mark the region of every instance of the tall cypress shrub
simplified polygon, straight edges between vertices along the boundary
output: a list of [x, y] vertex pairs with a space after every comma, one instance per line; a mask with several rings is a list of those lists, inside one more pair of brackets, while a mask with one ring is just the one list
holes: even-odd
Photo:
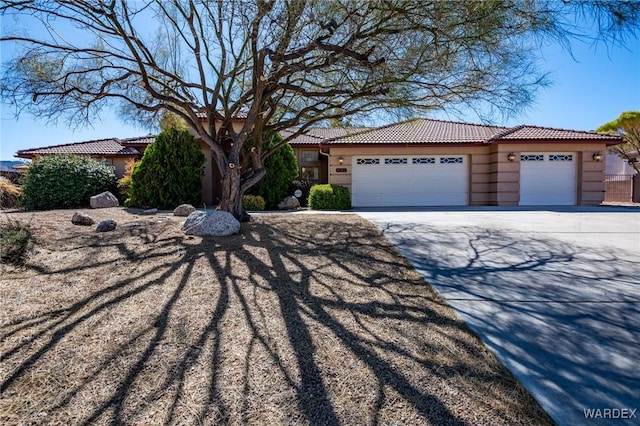
[[146, 149], [142, 158], [134, 167], [129, 192], [129, 198], [126, 202], [127, 206], [154, 207], [161, 209], [172, 209], [183, 203], [198, 204], [201, 200], [201, 179], [204, 173], [205, 157], [194, 137], [188, 131], [175, 128], [170, 128], [162, 131]]

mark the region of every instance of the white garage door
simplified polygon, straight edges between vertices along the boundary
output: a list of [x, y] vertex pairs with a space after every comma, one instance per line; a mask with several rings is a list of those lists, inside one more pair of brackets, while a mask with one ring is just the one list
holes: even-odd
[[440, 156], [416, 155], [414, 156], [378, 156], [354, 157], [352, 165], [352, 202], [355, 207], [400, 206], [437, 206], [468, 205], [468, 160], [466, 156], [458, 155]]
[[575, 205], [577, 188], [576, 181], [576, 153], [522, 153], [521, 157], [520, 180], [520, 205]]

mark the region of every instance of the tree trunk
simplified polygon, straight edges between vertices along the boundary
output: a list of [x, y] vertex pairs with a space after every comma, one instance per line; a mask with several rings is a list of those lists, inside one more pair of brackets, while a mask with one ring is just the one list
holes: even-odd
[[238, 166], [233, 168], [227, 168], [222, 174], [222, 178], [221, 182], [222, 186], [222, 196], [219, 204], [216, 210], [227, 211], [233, 215], [238, 220], [242, 222], [248, 221], [248, 215], [243, 210], [242, 205], [241, 182], [241, 172]]

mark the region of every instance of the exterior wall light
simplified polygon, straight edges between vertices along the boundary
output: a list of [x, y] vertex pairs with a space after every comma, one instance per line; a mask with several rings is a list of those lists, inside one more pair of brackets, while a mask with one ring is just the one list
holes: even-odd
[[515, 159], [515, 154], [512, 152], [507, 155], [507, 159], [509, 162], [513, 162]]
[[343, 165], [344, 161], [344, 157], [343, 156], [339, 156], [341, 157], [338, 157], [338, 161], [340, 165]]
[[594, 161], [600, 162], [601, 160], [602, 162], [602, 153], [600, 152], [595, 152], [592, 157]]

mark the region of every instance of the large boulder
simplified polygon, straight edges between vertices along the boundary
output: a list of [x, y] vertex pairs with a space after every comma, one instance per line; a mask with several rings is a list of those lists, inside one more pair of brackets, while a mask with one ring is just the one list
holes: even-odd
[[96, 228], [96, 232], [109, 232], [115, 230], [117, 226], [117, 222], [113, 220], [104, 220], [99, 223]]
[[71, 220], [72, 224], [76, 225], [85, 226], [89, 226], [94, 225], [95, 221], [90, 215], [80, 212], [75, 212]]
[[91, 197], [90, 200], [90, 206], [95, 209], [102, 208], [118, 207], [119, 205], [118, 199], [109, 191], [106, 191], [102, 193]]
[[225, 236], [235, 234], [240, 231], [240, 223], [233, 215], [228, 212], [222, 211], [205, 212], [199, 211], [195, 211], [189, 215], [183, 225], [184, 232], [189, 235], [208, 236]]
[[278, 208], [281, 210], [294, 210], [300, 208], [300, 203], [298, 199], [296, 197], [292, 196], [287, 196], [282, 202], [278, 204]]
[[175, 208], [173, 212], [174, 216], [178, 216], [185, 217], [189, 216], [192, 213], [196, 211], [196, 209], [193, 205], [189, 204], [182, 204]]

